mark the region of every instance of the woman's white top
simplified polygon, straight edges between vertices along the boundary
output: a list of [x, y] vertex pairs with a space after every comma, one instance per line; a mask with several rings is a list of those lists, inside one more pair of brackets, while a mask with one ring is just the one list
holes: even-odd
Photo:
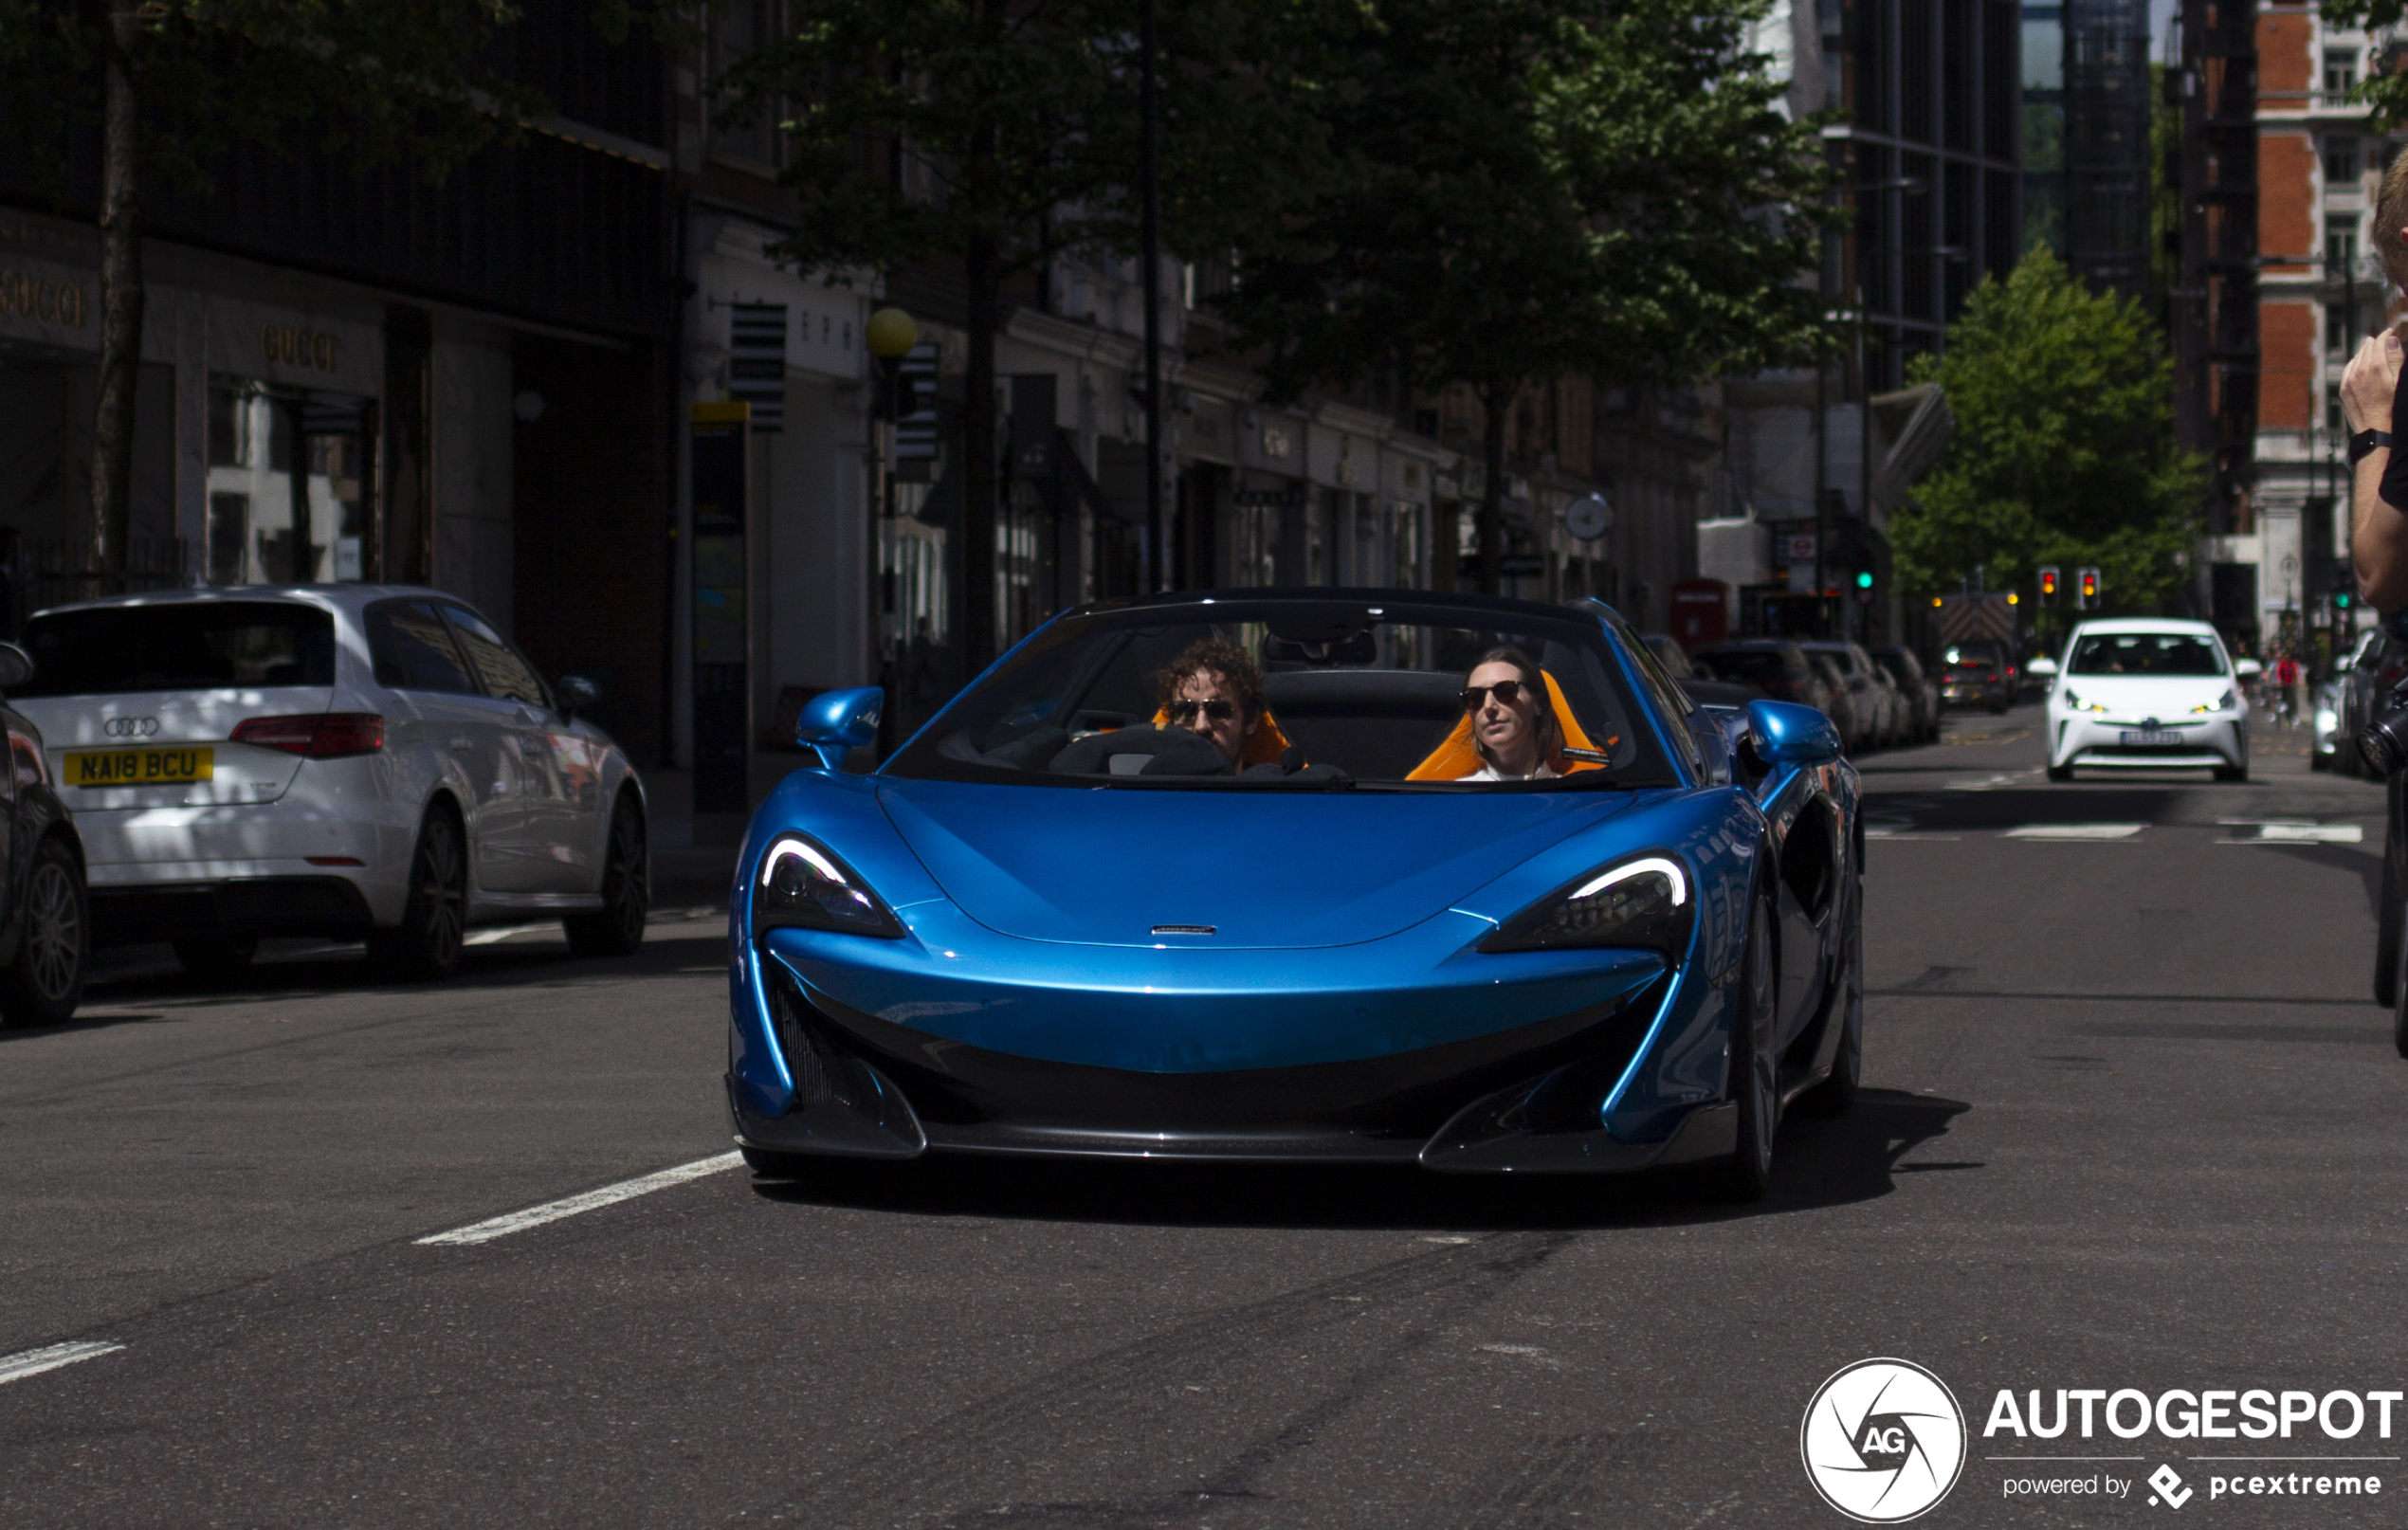
[[1456, 778], [1460, 781], [1472, 782], [1498, 782], [1515, 780], [1556, 778], [1560, 774], [1541, 761], [1528, 776], [1512, 776], [1500, 774], [1492, 765], [1484, 763], [1480, 770]]

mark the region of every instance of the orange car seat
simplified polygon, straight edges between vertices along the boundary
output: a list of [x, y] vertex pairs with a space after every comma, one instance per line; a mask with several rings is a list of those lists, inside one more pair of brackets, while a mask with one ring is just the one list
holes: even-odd
[[[1478, 772], [1486, 764], [1473, 745], [1470, 715], [1461, 716], [1441, 744], [1407, 775], [1408, 780], [1455, 780]], [[1586, 734], [1551, 672], [1541, 671], [1564, 747], [1610, 753], [1619, 741], [1618, 736], [1608, 738], [1601, 747]], [[1568, 760], [1559, 750], [1551, 753], [1545, 763], [1560, 775], [1605, 768], [1598, 761]]]

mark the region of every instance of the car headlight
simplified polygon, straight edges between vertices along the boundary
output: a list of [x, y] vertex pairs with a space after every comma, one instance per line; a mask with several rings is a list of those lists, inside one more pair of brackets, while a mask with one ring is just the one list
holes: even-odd
[[2074, 711], [2103, 713], [2107, 710], [2104, 704], [2084, 702], [2071, 689], [2067, 689], [2063, 693], [2065, 702], [2068, 708]]
[[2227, 711], [2234, 709], [2235, 699], [2235, 692], [2229, 687], [2213, 704], [2203, 704], [2193, 708], [2194, 714], [2204, 714]]
[[806, 836], [790, 832], [778, 836], [762, 858], [752, 894], [752, 928], [755, 936], [778, 927], [820, 929], [900, 939], [907, 933], [863, 880], [831, 853]]
[[1686, 948], [1694, 909], [1690, 877], [1680, 862], [1659, 853], [1628, 859], [1548, 894], [1480, 942], [1478, 949], [1488, 953], [1601, 947], [1647, 947], [1676, 956]]

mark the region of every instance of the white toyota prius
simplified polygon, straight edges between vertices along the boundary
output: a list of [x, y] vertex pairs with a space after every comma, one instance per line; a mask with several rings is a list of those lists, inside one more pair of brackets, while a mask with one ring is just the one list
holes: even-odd
[[72, 804], [86, 850], [95, 934], [105, 941], [171, 940], [188, 968], [210, 971], [246, 963], [264, 936], [364, 937], [378, 966], [396, 975], [442, 978], [457, 969], [467, 926], [558, 917], [580, 954], [626, 954], [642, 941], [649, 895], [646, 803], [641, 782], [618, 745], [575, 709], [595, 696], [589, 682], [564, 679], [557, 692], [475, 610], [438, 591], [407, 587], [327, 585], [191, 590], [117, 597], [46, 610], [28, 620], [21, 642], [35, 657], [35, 679], [9, 698], [40, 729], [60, 791]]
[[2069, 781], [2076, 769], [2211, 769], [2221, 781], [2248, 779], [2247, 703], [2240, 682], [2256, 667], [2247, 660], [2236, 669], [2212, 625], [2162, 617], [2088, 621], [2073, 628], [2061, 665], [2044, 658], [2033, 661], [2032, 670], [2052, 676], [2047, 704], [2049, 778]]

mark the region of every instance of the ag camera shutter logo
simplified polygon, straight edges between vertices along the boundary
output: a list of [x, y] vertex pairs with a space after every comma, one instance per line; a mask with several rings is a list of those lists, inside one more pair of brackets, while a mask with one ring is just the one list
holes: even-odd
[[1969, 1451], [1964, 1416], [1951, 1392], [1932, 1372], [1904, 1359], [1878, 1357], [1859, 1361], [1833, 1374], [1814, 1393], [1801, 1425], [1800, 1450], [1809, 1481], [1831, 1506], [1857, 1522], [1886, 1524], [1913, 1520], [1942, 1502], [1958, 1481]]

